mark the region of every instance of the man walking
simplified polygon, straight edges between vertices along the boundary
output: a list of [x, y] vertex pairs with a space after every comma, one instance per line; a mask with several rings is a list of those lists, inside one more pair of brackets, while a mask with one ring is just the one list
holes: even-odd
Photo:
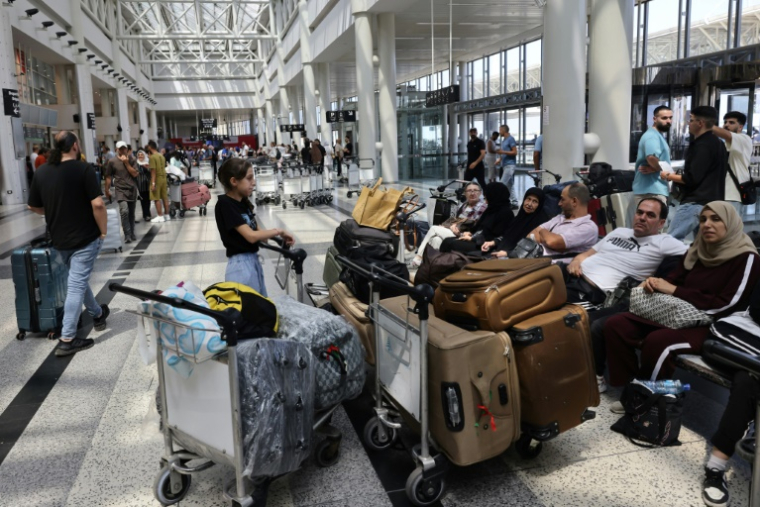
[[632, 225], [638, 204], [643, 199], [653, 197], [661, 200], [667, 204], [667, 199], [669, 194], [668, 185], [660, 176], [663, 169], [670, 171], [670, 153], [668, 144], [664, 136], [670, 129], [672, 123], [673, 113], [669, 107], [662, 105], [654, 109], [653, 125], [642, 136], [639, 142], [637, 159], [635, 165], [635, 173], [632, 190], [634, 195], [629, 204], [627, 212], [628, 217], [627, 223]]
[[514, 175], [516, 167], [517, 144], [513, 136], [509, 132], [509, 127], [506, 125], [500, 125], [499, 132], [502, 138], [501, 146], [497, 153], [503, 156], [501, 158], [502, 175], [500, 181], [509, 188], [512, 199], [514, 202], [514, 193], [513, 189], [514, 179]]
[[128, 154], [128, 145], [124, 142], [120, 141], [116, 143], [117, 155], [107, 162], [105, 169], [105, 197], [111, 199], [110, 189], [111, 181], [114, 180], [115, 191], [120, 213], [126, 244], [136, 241], [135, 228], [135, 215], [136, 203], [139, 192], [136, 179], [139, 174], [136, 165], [135, 159]]
[[702, 207], [712, 201], [722, 201], [725, 196], [726, 172], [726, 150], [722, 143], [712, 130], [718, 119], [718, 112], [713, 106], [699, 106], [692, 109], [689, 124], [689, 131], [694, 140], [690, 144], [686, 155], [683, 175], [677, 175], [671, 172], [660, 172], [660, 178], [682, 185], [683, 193], [668, 230], [669, 234], [677, 239], [683, 240], [690, 233], [697, 233], [699, 222], [699, 215]]
[[714, 126], [712, 130], [714, 134], [725, 141], [725, 147], [728, 152], [728, 161], [727, 174], [725, 182], [725, 200], [733, 205], [740, 217], [742, 216], [742, 200], [739, 188], [740, 184], [746, 182], [750, 179], [749, 163], [752, 155], [753, 145], [752, 139], [743, 132], [746, 121], [746, 115], [736, 111], [731, 111], [724, 115], [724, 127]]
[[107, 304], [99, 305], [89, 285], [90, 275], [107, 230], [107, 217], [105, 204], [100, 195], [100, 190], [92, 166], [80, 160], [79, 139], [71, 132], [63, 131], [55, 136], [55, 144], [48, 163], [39, 169], [30, 189], [28, 205], [33, 212], [45, 216], [53, 246], [60, 252], [69, 270], [61, 336], [55, 350], [55, 356], [67, 356], [94, 346], [93, 339], [76, 337], [77, 327], [83, 304], [93, 318], [95, 331], [103, 331], [106, 327], [106, 320], [110, 312]]
[[471, 128], [469, 132], [470, 136], [470, 140], [467, 144], [467, 167], [464, 173], [464, 180], [471, 181], [476, 178], [481, 187], [485, 187], [486, 183], [485, 178], [485, 168], [483, 162], [486, 152], [485, 144], [483, 140], [478, 137], [478, 133], [476, 128]]
[[[165, 157], [158, 151], [156, 142], [151, 140], [148, 144], [149, 158], [149, 164], [151, 175], [151, 181], [150, 196], [151, 200], [155, 202], [157, 216], [150, 221], [154, 223], [160, 223], [168, 220], [169, 205], [168, 198], [168, 192]], [[168, 213], [164, 216], [164, 210]], [[162, 202], [164, 207], [162, 211]]]

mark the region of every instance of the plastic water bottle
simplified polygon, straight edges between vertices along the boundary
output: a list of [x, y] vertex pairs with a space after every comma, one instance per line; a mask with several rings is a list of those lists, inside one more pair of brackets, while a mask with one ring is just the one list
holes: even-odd
[[678, 380], [669, 380], [651, 381], [635, 380], [632, 382], [641, 385], [645, 387], [654, 393], [676, 395], [690, 390], [690, 384], [683, 384]]

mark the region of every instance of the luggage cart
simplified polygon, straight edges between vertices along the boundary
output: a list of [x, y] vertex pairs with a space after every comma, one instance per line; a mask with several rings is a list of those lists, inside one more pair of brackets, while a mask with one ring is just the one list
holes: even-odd
[[[362, 186], [373, 186], [377, 180], [375, 177], [375, 159], [363, 159], [359, 158], [354, 160], [348, 168], [348, 186], [347, 197], [351, 198], [354, 193], [359, 194]], [[372, 163], [368, 168], [362, 165], [363, 163]]]
[[286, 169], [283, 180], [283, 192], [282, 205], [283, 209], [287, 209], [287, 201], [290, 200], [295, 207], [302, 193], [302, 186], [300, 170], [296, 167], [291, 166]]
[[214, 173], [211, 163], [206, 161], [200, 162], [198, 167], [199, 169], [198, 180], [200, 184], [203, 184], [210, 188], [215, 188], [215, 184]]
[[[427, 330], [430, 306], [435, 291], [426, 283], [412, 288], [407, 281], [374, 266], [370, 272], [340, 255], [336, 259], [345, 266], [370, 280], [372, 288], [371, 303], [367, 311], [375, 326], [376, 367], [375, 386], [375, 416], [368, 421], [364, 428], [363, 437], [365, 443], [371, 450], [380, 451], [390, 448], [398, 438], [398, 430], [402, 425], [395, 421], [402, 410], [420, 425], [420, 444], [414, 446], [412, 454], [417, 466], [407, 479], [405, 491], [412, 503], [419, 506], [427, 506], [436, 502], [443, 496], [445, 489], [445, 476], [449, 462], [441, 452], [431, 456], [431, 447], [428, 437], [429, 432]], [[419, 317], [419, 327], [385, 309], [379, 299], [379, 285], [388, 286], [406, 293], [416, 304], [414, 311]]]
[[303, 166], [300, 178], [301, 184], [301, 194], [294, 205], [304, 209], [306, 205], [312, 206], [312, 191], [313, 189], [311, 185], [311, 169], [307, 166]]
[[168, 194], [170, 202], [170, 208], [168, 211], [170, 217], [174, 217], [179, 213], [181, 217], [184, 217], [184, 211], [182, 208], [181, 180], [175, 175], [168, 174], [167, 176]]
[[273, 203], [276, 205], [281, 205], [281, 197], [279, 193], [279, 186], [275, 166], [255, 166], [256, 192], [255, 203], [257, 205]]
[[407, 261], [406, 256], [408, 252], [414, 252], [414, 245], [411, 249], [406, 243], [406, 226], [414, 227], [414, 221], [413, 216], [418, 212], [426, 208], [427, 204], [418, 200], [418, 196], [415, 195], [409, 198], [405, 198], [400, 205], [400, 209], [396, 215], [396, 219], [398, 222], [400, 242], [397, 254], [397, 261], [407, 264], [412, 260]]
[[322, 204], [326, 201], [323, 194], [323, 179], [321, 166], [315, 166], [317, 165], [311, 167], [310, 176], [310, 186], [312, 190], [311, 201], [312, 205], [318, 205]]

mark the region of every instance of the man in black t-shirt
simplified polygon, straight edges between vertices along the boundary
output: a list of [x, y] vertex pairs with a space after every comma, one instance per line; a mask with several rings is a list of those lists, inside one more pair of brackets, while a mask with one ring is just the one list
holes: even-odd
[[468, 155], [467, 162], [467, 167], [464, 174], [464, 180], [471, 181], [476, 178], [483, 189], [486, 185], [485, 178], [485, 168], [483, 162], [486, 153], [486, 149], [484, 141], [477, 137], [477, 128], [471, 128], [469, 132], [470, 136], [470, 140], [467, 145], [467, 151]]
[[105, 205], [100, 195], [101, 191], [92, 166], [79, 160], [81, 151], [78, 138], [72, 132], [62, 131], [55, 138], [55, 145], [47, 164], [39, 168], [30, 189], [28, 205], [33, 212], [45, 216], [53, 246], [60, 252], [69, 270], [61, 336], [55, 351], [56, 356], [66, 356], [93, 347], [94, 340], [76, 337], [77, 325], [84, 304], [93, 319], [95, 331], [105, 330], [109, 310], [107, 304], [99, 305], [89, 285], [89, 279], [107, 229], [107, 217]]

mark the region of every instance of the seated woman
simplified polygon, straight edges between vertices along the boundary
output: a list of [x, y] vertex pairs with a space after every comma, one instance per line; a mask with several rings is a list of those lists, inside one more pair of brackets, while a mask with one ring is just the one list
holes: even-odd
[[457, 237], [468, 227], [474, 225], [481, 216], [487, 207], [486, 202], [481, 199], [482, 195], [482, 190], [480, 186], [477, 182], [469, 182], [465, 188], [466, 201], [458, 208], [455, 218], [451, 218], [436, 226], [432, 226], [418, 247], [418, 252], [411, 264], [417, 267], [421, 265], [425, 249], [428, 244], [434, 248], [439, 250], [441, 244], [444, 239]]
[[503, 235], [515, 218], [511, 208], [510, 193], [507, 186], [499, 182], [487, 184], [484, 191], [485, 200], [488, 206], [485, 211], [469, 232], [464, 232], [457, 238], [452, 237], [444, 240], [441, 245], [440, 250], [444, 252], [458, 251], [466, 254], [474, 252], [480, 252], [483, 244]]
[[545, 195], [543, 191], [536, 186], [527, 190], [520, 210], [517, 215], [503, 235], [493, 241], [488, 241], [483, 244], [481, 249], [484, 254], [491, 252], [489, 255], [494, 257], [501, 258], [507, 257], [508, 251], [513, 249], [521, 239], [525, 238], [530, 232], [540, 225], [548, 221], [549, 218], [544, 210]]
[[[640, 285], [649, 293], [659, 292], [676, 296], [717, 319], [745, 309], [749, 306], [752, 290], [760, 278], [760, 257], [750, 238], [744, 233], [742, 220], [730, 204], [715, 200], [701, 210], [698, 235], [678, 267], [665, 279], [650, 277]], [[633, 378], [654, 379], [671, 378], [675, 368], [670, 352], [700, 354], [703, 343], [710, 333], [709, 325], [682, 329], [671, 329], [630, 313], [623, 313], [610, 318], [605, 324], [604, 331], [611, 386], [622, 386]], [[636, 349], [641, 349], [641, 366], [637, 360]], [[612, 411], [619, 411], [621, 407], [612, 406]]]

